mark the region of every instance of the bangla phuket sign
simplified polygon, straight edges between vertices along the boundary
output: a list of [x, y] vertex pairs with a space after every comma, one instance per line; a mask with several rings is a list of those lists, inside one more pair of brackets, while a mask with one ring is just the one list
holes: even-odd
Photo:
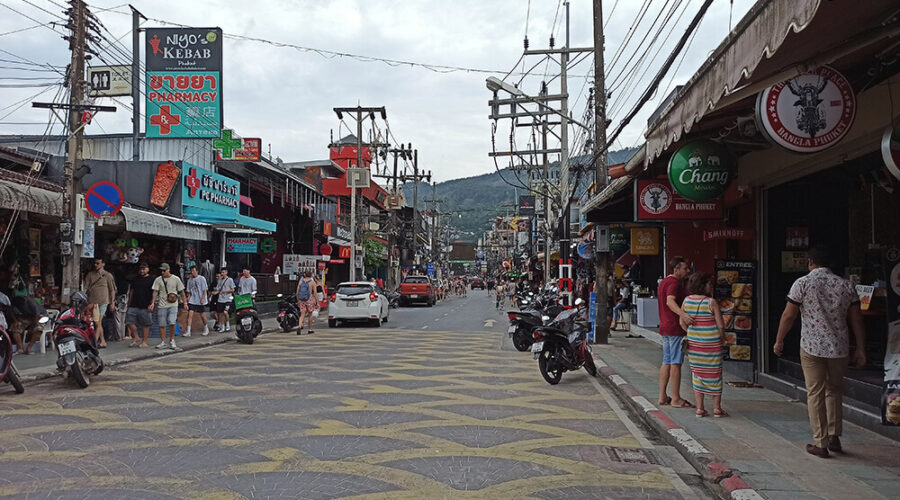
[[760, 129], [770, 141], [792, 151], [803, 153], [810, 153], [827, 149], [840, 141], [848, 132], [854, 121], [857, 107], [855, 94], [849, 81], [838, 71], [828, 66], [821, 67], [765, 89], [758, 96], [756, 106], [756, 118]]
[[689, 200], [697, 202], [706, 202], [720, 197], [728, 188], [736, 174], [737, 162], [733, 155], [721, 144], [708, 140], [698, 140], [686, 144], [673, 154], [669, 162], [668, 173], [669, 179], [672, 186], [678, 194]]
[[[724, 215], [723, 203], [721, 197], [705, 202], [695, 202], [678, 195], [667, 181], [662, 179], [653, 180], [638, 180], [637, 185], [636, 219], [640, 221], [669, 220], [713, 220], [722, 219]], [[611, 239], [615, 236], [611, 231]]]

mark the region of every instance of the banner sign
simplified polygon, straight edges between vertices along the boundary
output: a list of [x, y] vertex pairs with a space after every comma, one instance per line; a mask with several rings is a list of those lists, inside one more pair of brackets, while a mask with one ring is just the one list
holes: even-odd
[[636, 208], [637, 220], [715, 220], [724, 218], [724, 206], [721, 198], [700, 202], [691, 201], [675, 193], [667, 180], [638, 180], [637, 185]]
[[228, 129], [223, 129], [219, 138], [213, 140], [212, 144], [218, 161], [259, 161], [262, 147], [260, 138], [241, 138], [234, 135], [232, 130]]
[[756, 310], [756, 297], [754, 290], [757, 271], [757, 263], [752, 261], [731, 261], [716, 259], [715, 264], [716, 274], [715, 297], [719, 304], [725, 324], [725, 345], [726, 349], [724, 359], [734, 361], [751, 361], [753, 357], [753, 347], [755, 343], [757, 327], [754, 314]]
[[226, 237], [226, 252], [231, 253], [258, 253], [258, 238], [254, 237]]
[[132, 70], [130, 65], [116, 65], [114, 66], [93, 66], [88, 68], [88, 81], [90, 85], [89, 96], [95, 97], [130, 96], [132, 93], [132, 83], [131, 85]]
[[146, 137], [169, 138], [218, 138], [223, 125], [221, 76], [222, 66], [222, 31], [218, 28], [149, 28], [145, 30], [147, 43], [146, 52]]
[[283, 254], [282, 272], [286, 274], [298, 274], [306, 271], [315, 272], [317, 269], [317, 263], [318, 257], [313, 255], [289, 254]]
[[183, 205], [193, 207], [237, 214], [239, 206], [240, 190], [238, 181], [226, 177], [183, 162], [182, 201]]
[[535, 196], [531, 195], [519, 195], [519, 215], [526, 216], [530, 216], [535, 214]]
[[659, 245], [659, 229], [655, 227], [646, 227], [644, 228], [631, 228], [631, 253], [634, 255], [658, 255], [660, 250]]

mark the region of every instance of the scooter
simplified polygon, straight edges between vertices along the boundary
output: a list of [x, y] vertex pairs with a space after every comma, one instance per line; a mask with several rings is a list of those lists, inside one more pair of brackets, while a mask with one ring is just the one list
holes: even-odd
[[234, 295], [236, 323], [236, 334], [240, 342], [247, 344], [252, 344], [263, 328], [253, 301], [253, 294]]
[[[12, 361], [13, 355], [12, 347], [13, 343], [5, 327], [5, 317], [0, 319], [3, 323], [0, 327], [0, 381], [11, 384], [17, 394], [23, 393], [24, 389], [18, 373]], [[10, 299], [4, 294], [0, 292], [0, 306], [6, 308], [10, 307]], [[0, 310], [0, 316], [5, 314]]]
[[81, 291], [75, 293], [70, 300], [71, 307], [60, 315], [56, 320], [53, 335], [59, 355], [57, 361], [57, 368], [64, 378], [71, 377], [79, 387], [86, 388], [90, 384], [92, 375], [99, 375], [103, 370], [104, 364], [95, 342], [93, 325], [83, 319], [83, 313], [87, 303], [87, 296]]
[[277, 294], [278, 298], [282, 299], [279, 303], [278, 308], [277, 321], [284, 332], [289, 332], [298, 327], [300, 314], [295, 295], [291, 295], [285, 298], [282, 294]]
[[[530, 348], [538, 362], [540, 372], [545, 381], [552, 385], [558, 384], [564, 372], [576, 370], [583, 367], [592, 376], [597, 376], [597, 369], [587, 339], [587, 335], [590, 330], [590, 323], [577, 320], [586, 313], [583, 300], [579, 298], [575, 303], [575, 308], [563, 311], [549, 323], [543, 326], [536, 327], [533, 332], [534, 342]], [[549, 321], [549, 316], [544, 318]]]

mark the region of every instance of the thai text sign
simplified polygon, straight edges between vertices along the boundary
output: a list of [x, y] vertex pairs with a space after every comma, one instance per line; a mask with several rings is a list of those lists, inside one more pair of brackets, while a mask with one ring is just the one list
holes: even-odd
[[147, 137], [185, 138], [218, 138], [222, 127], [221, 73], [222, 67], [222, 31], [217, 28], [179, 28], [175, 29], [146, 29], [147, 45], [146, 52], [147, 116], [146, 131]]
[[240, 194], [239, 183], [233, 179], [208, 171], [184, 162], [182, 172], [183, 177], [182, 188], [182, 205], [222, 212], [238, 213]]
[[233, 253], [258, 253], [258, 238], [254, 237], [226, 237], [226, 252]]
[[666, 180], [638, 180], [637, 185], [636, 208], [637, 220], [712, 220], [724, 218], [724, 210], [721, 198], [703, 202], [694, 202], [676, 194]]

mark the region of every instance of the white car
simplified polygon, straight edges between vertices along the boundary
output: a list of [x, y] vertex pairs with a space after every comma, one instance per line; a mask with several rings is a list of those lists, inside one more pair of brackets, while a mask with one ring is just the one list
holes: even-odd
[[335, 327], [339, 321], [366, 321], [375, 327], [379, 327], [382, 322], [387, 322], [390, 314], [389, 302], [383, 291], [374, 283], [362, 281], [340, 283], [329, 297], [328, 322], [329, 327]]

